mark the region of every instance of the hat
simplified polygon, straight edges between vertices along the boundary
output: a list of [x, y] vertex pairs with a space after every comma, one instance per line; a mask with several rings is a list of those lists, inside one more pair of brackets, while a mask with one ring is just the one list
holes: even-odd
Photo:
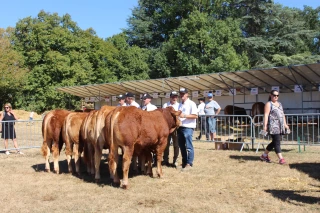
[[127, 97], [134, 97], [134, 94], [130, 92], [128, 92], [124, 95]]
[[178, 92], [174, 91], [173, 90], [170, 94], [170, 97], [174, 96], [178, 96]]
[[214, 96], [213, 93], [208, 93], [207, 96], [208, 98], [212, 98]]
[[184, 88], [180, 88], [179, 92], [182, 93], [188, 93], [188, 89]]
[[118, 96], [117, 95], [117, 99], [118, 99], [122, 100], [126, 98], [126, 96], [121, 94]]
[[205, 101], [205, 98], [203, 96], [202, 98], [198, 98], [199, 102], [201, 99], [201, 101]]
[[152, 99], [153, 97], [147, 93], [143, 94], [144, 95], [140, 98], [143, 100], [148, 99]]

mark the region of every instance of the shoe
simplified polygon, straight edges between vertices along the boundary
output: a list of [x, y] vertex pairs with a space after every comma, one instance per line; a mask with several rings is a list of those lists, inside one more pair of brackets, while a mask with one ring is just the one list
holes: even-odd
[[206, 138], [207, 141], [210, 141], [209, 138]]
[[192, 167], [192, 166], [188, 164], [186, 164], [186, 166], [180, 170], [182, 171], [185, 172], [183, 171], [187, 171], [193, 168]]
[[279, 160], [279, 164], [285, 164], [286, 162], [284, 158], [283, 158]]
[[165, 161], [162, 161], [161, 164], [162, 166], [166, 166], [169, 167], [170, 166], [169, 162]]
[[18, 151], [17, 154], [24, 155], [24, 153], [20, 151]]
[[172, 165], [172, 167], [177, 168], [178, 167], [178, 163], [177, 162], [173, 162]]
[[200, 140], [200, 137], [196, 137], [196, 140]]
[[6, 155], [10, 155], [10, 152], [8, 151], [5, 152]]
[[262, 155], [260, 157], [261, 160], [269, 163], [271, 162], [271, 160], [268, 155], [265, 157]]

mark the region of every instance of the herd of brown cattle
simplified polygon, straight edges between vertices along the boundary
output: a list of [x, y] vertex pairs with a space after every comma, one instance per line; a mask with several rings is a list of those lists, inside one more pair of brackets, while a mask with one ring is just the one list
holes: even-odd
[[[162, 177], [161, 158], [167, 143], [167, 136], [176, 129], [180, 124], [179, 116], [182, 111], [176, 111], [170, 107], [149, 112], [138, 109], [135, 107], [122, 107], [104, 106], [99, 110], [94, 110], [90, 112], [73, 112], [65, 110], [55, 110], [51, 111], [44, 117], [42, 125], [43, 144], [41, 149], [45, 160], [45, 170], [50, 172], [49, 157], [52, 152], [54, 164], [54, 172], [59, 173], [59, 165], [58, 160], [61, 149], [65, 145], [69, 172], [73, 172], [71, 163], [72, 153], [74, 157], [76, 173], [79, 174], [80, 155], [83, 153], [83, 158], [87, 168], [87, 172], [95, 176], [96, 181], [100, 181], [100, 165], [103, 148], [109, 149], [109, 164], [110, 176], [115, 184], [119, 185], [120, 181], [116, 172], [118, 160], [118, 147], [121, 148], [123, 155], [123, 161], [122, 165], [123, 173], [123, 178], [122, 187], [127, 189], [129, 168], [133, 156], [141, 158], [141, 170], [147, 174], [152, 175], [151, 161], [152, 161], [151, 153], [155, 153], [157, 157], [157, 171], [158, 177]], [[145, 171], [145, 164], [147, 158], [148, 171]]]

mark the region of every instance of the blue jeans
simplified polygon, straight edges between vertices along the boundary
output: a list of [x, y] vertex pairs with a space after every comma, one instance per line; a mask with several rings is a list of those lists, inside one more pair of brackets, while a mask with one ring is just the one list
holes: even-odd
[[186, 164], [193, 165], [194, 155], [194, 150], [192, 142], [193, 130], [194, 132], [193, 128], [179, 127], [178, 130], [178, 141], [181, 153], [182, 159], [182, 163], [184, 167]]
[[207, 122], [206, 121], [207, 126], [206, 136], [207, 140], [209, 137], [209, 133], [215, 133], [216, 131], [216, 119], [212, 116], [207, 116], [206, 120]]

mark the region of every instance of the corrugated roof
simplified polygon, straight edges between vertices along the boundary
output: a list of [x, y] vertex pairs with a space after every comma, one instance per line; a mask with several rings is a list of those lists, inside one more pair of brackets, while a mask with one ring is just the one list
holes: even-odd
[[294, 85], [302, 85], [304, 91], [319, 90], [320, 80], [320, 63], [314, 63], [316, 64], [297, 65], [282, 67], [275, 67], [267, 69], [257, 69], [242, 71], [229, 72], [205, 74], [188, 76], [173, 77], [157, 79], [131, 81], [77, 86], [63, 87], [58, 88], [56, 90], [81, 97], [94, 97], [113, 96], [130, 92], [137, 94], [158, 92], [156, 93], [165, 93], [174, 90], [178, 91], [182, 87], [186, 88], [190, 91], [200, 91], [201, 96], [201, 91], [210, 90], [222, 90], [222, 95], [229, 95], [229, 91], [233, 88], [237, 89], [237, 94], [250, 94], [251, 88], [259, 88], [259, 94], [270, 92], [272, 86], [279, 86], [281, 92], [294, 92]]

